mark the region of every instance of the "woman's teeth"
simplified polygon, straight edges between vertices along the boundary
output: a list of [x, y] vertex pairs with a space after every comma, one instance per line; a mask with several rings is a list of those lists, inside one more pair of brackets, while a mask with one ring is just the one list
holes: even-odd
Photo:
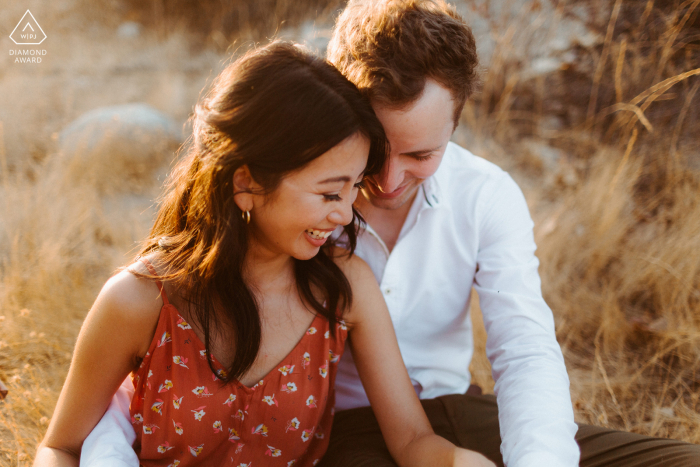
[[328, 238], [332, 233], [332, 231], [321, 231], [313, 229], [307, 229], [306, 231], [312, 238], [317, 239], [319, 240]]

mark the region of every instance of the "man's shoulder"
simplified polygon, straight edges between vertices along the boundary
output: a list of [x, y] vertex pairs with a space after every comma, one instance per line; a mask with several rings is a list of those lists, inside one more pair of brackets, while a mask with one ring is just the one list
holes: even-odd
[[475, 155], [456, 144], [449, 143], [441, 165], [434, 177], [438, 198], [444, 200], [443, 204], [453, 212], [452, 218], [467, 223], [463, 225], [471, 225], [478, 229], [486, 225], [485, 218], [498, 219], [509, 219], [512, 225], [529, 225], [531, 220], [522, 190], [509, 174], [495, 164]]
[[454, 196], [462, 197], [469, 194], [473, 195], [484, 190], [488, 190], [510, 179], [509, 175], [497, 165], [472, 153], [468, 150], [450, 141], [447, 147], [441, 165], [435, 174], [435, 178], [442, 192], [449, 197]]

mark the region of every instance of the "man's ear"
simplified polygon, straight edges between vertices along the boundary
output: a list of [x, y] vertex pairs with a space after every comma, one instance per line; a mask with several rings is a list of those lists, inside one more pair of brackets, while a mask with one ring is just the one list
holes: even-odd
[[233, 177], [234, 195], [234, 200], [238, 207], [243, 211], [249, 211], [253, 209], [254, 203], [254, 197], [256, 193], [260, 193], [262, 187], [254, 180], [247, 165], [244, 165], [235, 170]]

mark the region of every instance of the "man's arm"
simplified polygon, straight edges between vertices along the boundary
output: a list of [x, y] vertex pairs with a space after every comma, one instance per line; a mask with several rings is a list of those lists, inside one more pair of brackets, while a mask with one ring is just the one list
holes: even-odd
[[537, 269], [539, 262], [534, 253], [536, 248], [532, 231], [533, 223], [520, 187], [505, 173], [490, 193], [486, 193], [479, 206], [481, 223], [479, 227], [480, 241], [475, 280], [475, 288], [478, 293], [487, 335], [486, 354], [491, 361], [499, 410], [499, 419], [502, 442], [501, 449], [507, 467], [544, 466], [578, 466], [579, 450], [574, 438], [577, 428], [574, 422], [569, 390], [569, 381], [560, 348], [556, 340], [552, 313], [541, 295], [541, 284]]
[[130, 421], [129, 405], [134, 393], [134, 388], [130, 378], [126, 378], [113, 398], [105, 414], [84, 442], [81, 450], [80, 467], [139, 467], [139, 461], [132, 447], [136, 436]]

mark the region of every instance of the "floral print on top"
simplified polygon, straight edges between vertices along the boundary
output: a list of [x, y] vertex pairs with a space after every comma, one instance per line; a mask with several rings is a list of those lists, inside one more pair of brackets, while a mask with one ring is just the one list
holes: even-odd
[[[253, 465], [263, 466], [302, 467], [316, 465], [326, 451], [333, 417], [334, 385], [338, 359], [343, 351], [348, 330], [342, 321], [336, 325], [336, 332], [330, 332], [330, 322], [318, 314], [297, 345], [276, 367], [251, 388], [234, 381], [224, 385], [207, 365], [205, 348], [190, 326], [169, 302], [160, 282], [156, 282], [161, 292], [163, 304], [153, 341], [139, 368], [132, 376], [135, 392], [130, 408], [131, 420], [137, 435], [134, 447], [142, 466], [183, 467], [196, 464], [241, 467]], [[212, 357], [218, 375], [225, 374], [225, 369]], [[152, 274], [156, 272], [147, 260], [142, 260]]]

